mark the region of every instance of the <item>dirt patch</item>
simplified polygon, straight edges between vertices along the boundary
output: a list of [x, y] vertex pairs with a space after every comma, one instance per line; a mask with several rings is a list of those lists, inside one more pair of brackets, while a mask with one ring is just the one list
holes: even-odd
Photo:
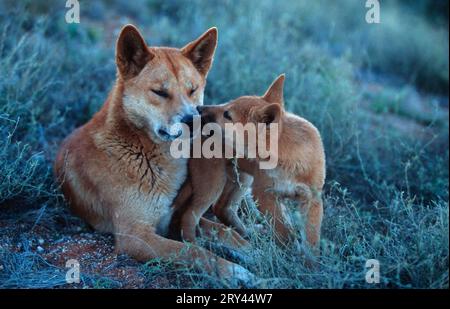
[[[113, 235], [100, 233], [93, 231], [76, 218], [64, 212], [57, 212], [53, 210], [48, 215], [56, 215], [56, 226], [49, 227], [49, 222], [42, 222], [42, 225], [31, 222], [30, 218], [18, 222], [11, 218], [0, 220], [0, 251], [19, 256], [27, 255], [37, 260], [41, 258], [46, 267], [54, 268], [59, 271], [60, 281], [64, 281], [65, 272], [70, 269], [66, 267], [67, 260], [76, 259], [80, 266], [80, 283], [57, 285], [62, 288], [168, 288], [171, 284], [162, 276], [153, 276], [151, 282], [145, 277], [145, 266], [126, 255], [115, 253]], [[4, 272], [11, 271], [4, 261], [0, 261], [0, 274], [7, 276]], [[20, 216], [27, 217], [26, 213]]]

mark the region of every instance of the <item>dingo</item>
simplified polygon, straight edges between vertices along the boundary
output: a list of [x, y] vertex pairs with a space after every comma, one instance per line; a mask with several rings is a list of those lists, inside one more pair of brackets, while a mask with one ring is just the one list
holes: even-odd
[[217, 28], [211, 28], [196, 40], [179, 49], [163, 47], [148, 47], [138, 30], [131, 24], [122, 29], [116, 44], [117, 80], [101, 110], [86, 124], [74, 131], [63, 143], [56, 158], [55, 167], [56, 176], [62, 183], [62, 189], [74, 212], [84, 219], [97, 230], [114, 233], [116, 249], [142, 261], [154, 258], [173, 259], [178, 263], [199, 263], [201, 268], [211, 273], [217, 272], [223, 278], [248, 280], [253, 277], [245, 268], [218, 257], [206, 250], [166, 238], [168, 225], [172, 214], [172, 202], [186, 177], [187, 159], [173, 159], [169, 151], [171, 142], [182, 134], [181, 123], [192, 123], [193, 116], [198, 115], [196, 107], [203, 104], [203, 95], [207, 74], [211, 66], [217, 42]]
[[[279, 243], [284, 244], [296, 238], [286, 216], [285, 207], [281, 202], [277, 202], [277, 197], [294, 199], [299, 202], [300, 210], [306, 217], [306, 239], [313, 250], [317, 253], [318, 249], [323, 211], [321, 193], [325, 178], [325, 155], [320, 135], [317, 129], [308, 121], [284, 110], [283, 89], [284, 75], [277, 78], [262, 97], [252, 96], [244, 96], [226, 104], [211, 106], [203, 106], [198, 108], [204, 122], [216, 122], [224, 131], [229, 123], [245, 125], [249, 123], [270, 125], [274, 123], [278, 124], [278, 148], [274, 151], [267, 149], [271, 156], [277, 156], [277, 166], [272, 169], [260, 169], [260, 158], [252, 159], [246, 158], [238, 159], [238, 165], [240, 170], [253, 176], [252, 192], [260, 210], [272, 216]], [[206, 171], [200, 168], [190, 170], [193, 195], [200, 197], [192, 200], [197, 204], [185, 208], [191, 211], [183, 215], [187, 217], [202, 214], [211, 205], [197, 202], [203, 200], [211, 201], [211, 195], [215, 200], [216, 193], [212, 191], [209, 184], [218, 182], [217, 179], [222, 179], [224, 174], [224, 164], [221, 169], [217, 168]], [[269, 139], [269, 132], [264, 136], [258, 136], [257, 143], [265, 138]], [[230, 205], [225, 203], [220, 205], [219, 209], [228, 209]], [[232, 215], [228, 221], [233, 225]]]

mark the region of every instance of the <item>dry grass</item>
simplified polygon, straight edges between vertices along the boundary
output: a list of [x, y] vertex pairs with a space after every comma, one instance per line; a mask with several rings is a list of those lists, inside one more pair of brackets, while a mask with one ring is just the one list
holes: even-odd
[[[128, 20], [117, 20], [125, 15], [142, 28], [150, 44], [180, 46], [215, 24], [219, 29], [219, 46], [206, 91], [206, 104], [220, 103], [244, 94], [261, 93], [275, 76], [286, 71], [286, 100], [288, 109], [312, 121], [323, 134], [327, 158], [328, 179], [326, 184], [322, 252], [318, 269], [307, 270], [298, 254], [277, 248], [270, 237], [254, 231], [252, 241], [257, 249], [251, 254], [249, 267], [259, 276], [267, 279], [264, 284], [269, 287], [314, 288], [370, 288], [364, 279], [366, 259], [380, 259], [382, 283], [377, 287], [395, 287], [448, 288], [448, 118], [418, 120], [408, 112], [408, 100], [400, 113], [391, 106], [404, 86], [440, 93], [448, 92], [448, 25], [433, 24], [418, 5], [417, 10], [405, 10], [400, 1], [383, 8], [384, 23], [373, 28], [363, 22], [364, 7], [359, 8], [359, 1], [349, 1], [324, 9], [314, 2], [230, 1], [211, 0], [186, 3], [182, 1], [117, 1], [111, 4], [99, 0], [94, 6], [81, 0], [82, 21], [80, 25], [65, 25], [60, 6], [54, 1], [34, 1], [19, 8], [6, 1], [0, 3], [0, 129], [2, 139], [0, 146], [0, 230], [7, 231], [16, 216], [33, 218], [25, 223], [25, 229], [40, 226], [57, 235], [61, 220], [67, 225], [82, 225], [63, 210], [65, 205], [54, 182], [51, 167], [55, 152], [62, 139], [76, 127], [87, 121], [103, 102], [114, 79], [112, 28], [118, 28]], [[54, 287], [62, 284], [64, 272], [43, 259], [41, 255], [23, 245], [20, 250], [10, 249], [25, 240], [10, 238], [11, 244], [0, 243], [0, 287]], [[138, 268], [151, 283], [165, 277], [171, 287], [233, 287], [220, 281], [189, 271], [175, 271], [172, 264], [153, 261]], [[395, 130], [388, 121], [374, 121], [374, 110], [364, 106], [364, 100], [382, 107], [375, 113], [408, 119], [427, 132], [426, 139]], [[368, 95], [362, 86], [361, 71], [377, 76], [376, 86], [389, 90], [375, 96]], [[86, 274], [85, 284], [92, 287], [122, 286], [106, 277]], [[247, 219], [249, 226], [261, 219], [251, 210]], [[449, 110], [430, 103], [438, 114]]]

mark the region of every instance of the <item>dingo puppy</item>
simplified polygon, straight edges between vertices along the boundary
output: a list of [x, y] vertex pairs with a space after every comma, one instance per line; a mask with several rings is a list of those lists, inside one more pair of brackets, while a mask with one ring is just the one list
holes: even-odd
[[[174, 202], [175, 212], [171, 224], [171, 231], [174, 238], [180, 238], [192, 242], [196, 242], [196, 230], [197, 226], [201, 227], [204, 234], [208, 237], [214, 236], [213, 232], [216, 232], [219, 239], [222, 243], [236, 249], [249, 246], [247, 242], [239, 234], [246, 236], [246, 232], [244, 226], [241, 221], [237, 216], [233, 208], [242, 200], [242, 197], [248, 188], [252, 177], [243, 173], [239, 177], [239, 184], [234, 173], [232, 162], [224, 158], [193, 158], [189, 160], [188, 169], [189, 176], [181, 188], [177, 197]], [[203, 217], [204, 213], [214, 204], [213, 211], [217, 218], [225, 224], [234, 227], [240, 234], [223, 225], [209, 220]]]
[[[261, 212], [271, 215], [274, 221], [274, 227], [278, 237], [278, 241], [283, 244], [294, 239], [295, 235], [288, 222], [283, 204], [277, 201], [277, 197], [294, 199], [299, 202], [301, 212], [306, 216], [306, 239], [310, 246], [317, 252], [320, 238], [320, 231], [323, 213], [321, 194], [325, 178], [325, 155], [320, 135], [317, 129], [308, 121], [284, 110], [283, 87], [284, 75], [280, 75], [273, 83], [262, 97], [254, 96], [244, 96], [225, 104], [213, 106], [203, 106], [198, 108], [204, 121], [218, 123], [224, 131], [227, 124], [233, 124], [262, 123], [268, 125], [274, 123], [278, 125], [278, 153], [271, 153], [270, 156], [277, 156], [278, 164], [275, 168], [265, 170], [258, 168], [260, 159], [242, 158], [238, 160], [239, 169], [253, 176], [252, 192]], [[193, 187], [192, 189], [197, 196], [207, 195], [210, 189], [208, 185], [213, 177], [221, 177], [220, 173], [211, 171], [201, 182], [195, 182], [203, 186]], [[191, 180], [195, 179], [196, 175], [192, 175]], [[197, 208], [206, 205], [196, 205]]]

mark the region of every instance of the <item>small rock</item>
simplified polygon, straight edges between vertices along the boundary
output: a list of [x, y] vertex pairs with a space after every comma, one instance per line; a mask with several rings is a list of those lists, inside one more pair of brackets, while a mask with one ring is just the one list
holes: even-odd
[[44, 252], [44, 250], [41, 246], [37, 246], [37, 252], [42, 253]]
[[39, 237], [38, 242], [40, 245], [44, 244], [44, 239], [40, 238]]

